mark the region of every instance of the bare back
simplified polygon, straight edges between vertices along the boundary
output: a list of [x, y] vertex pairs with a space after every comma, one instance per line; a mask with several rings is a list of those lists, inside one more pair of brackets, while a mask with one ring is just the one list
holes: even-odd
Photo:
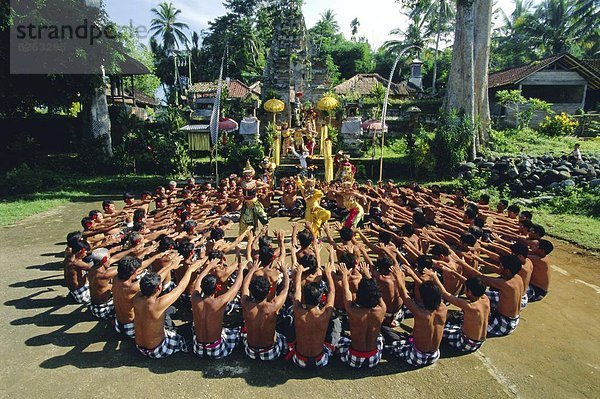
[[414, 325], [413, 334], [415, 347], [422, 352], [430, 353], [438, 350], [443, 336], [443, 330], [446, 322], [447, 312], [447, 307], [442, 303], [436, 310], [431, 311], [418, 306], [418, 311], [414, 313]]
[[352, 341], [351, 346], [354, 350], [361, 352], [369, 352], [377, 349], [377, 340], [381, 331], [381, 327], [386, 313], [386, 306], [382, 299], [379, 304], [373, 308], [363, 308], [357, 307], [354, 303], [346, 310], [348, 314]]

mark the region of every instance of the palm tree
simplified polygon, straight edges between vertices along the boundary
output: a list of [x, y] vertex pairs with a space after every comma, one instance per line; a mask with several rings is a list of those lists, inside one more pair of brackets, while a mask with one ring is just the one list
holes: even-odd
[[160, 37], [162, 40], [162, 46], [167, 51], [179, 49], [180, 44], [187, 47], [188, 39], [183, 30], [189, 29], [188, 25], [181, 22], [177, 22], [177, 18], [181, 11], [181, 10], [174, 7], [172, 3], [164, 2], [158, 5], [158, 8], [152, 8], [151, 11], [155, 17], [151, 21], [151, 26], [150, 31], [153, 38]]
[[413, 15], [409, 15], [410, 21], [408, 28], [404, 30], [397, 28], [390, 31], [390, 34], [400, 36], [401, 40], [388, 40], [383, 45], [387, 50], [393, 53], [399, 52], [399, 51], [408, 46], [416, 46], [423, 48], [425, 45], [430, 32], [427, 28], [425, 19], [423, 19], [421, 14], [415, 14]]
[[358, 32], [358, 28], [360, 25], [358, 18], [355, 18], [351, 21], [350, 25], [351, 29], [351, 39], [352, 41], [356, 41], [356, 36]]
[[335, 13], [330, 9], [328, 9], [319, 15], [322, 17], [320, 21], [323, 26], [323, 28], [328, 28], [330, 29], [325, 29], [323, 30], [328, 30], [334, 33], [338, 32], [339, 30], [339, 25], [336, 19]]

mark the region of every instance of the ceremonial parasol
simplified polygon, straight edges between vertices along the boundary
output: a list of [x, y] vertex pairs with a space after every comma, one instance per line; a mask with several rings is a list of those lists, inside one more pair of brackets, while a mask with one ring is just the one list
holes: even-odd
[[322, 111], [331, 111], [337, 109], [340, 105], [339, 101], [335, 98], [330, 96], [323, 96], [317, 103], [317, 109], [321, 110]]
[[[371, 119], [361, 124], [362, 129], [370, 131], [382, 131], [382, 124], [380, 120]], [[386, 123], [385, 130], [386, 132], [387, 130], [387, 125]]]
[[274, 98], [265, 102], [264, 107], [265, 111], [273, 113], [273, 121], [275, 124], [276, 120], [276, 114], [284, 111], [285, 107], [285, 103], [280, 100]]
[[230, 118], [224, 117], [223, 117], [219, 119], [218, 127], [219, 131], [226, 132], [232, 132], [238, 129], [239, 125], [236, 121]]

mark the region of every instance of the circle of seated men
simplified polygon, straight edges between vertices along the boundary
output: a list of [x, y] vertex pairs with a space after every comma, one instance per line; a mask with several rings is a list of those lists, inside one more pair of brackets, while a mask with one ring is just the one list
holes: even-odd
[[[533, 214], [503, 200], [493, 210], [485, 193], [477, 202], [469, 202], [461, 190], [448, 195], [436, 187], [399, 187], [391, 182], [341, 188], [342, 182], [320, 183], [322, 206], [341, 219], [348, 210], [343, 207], [349, 190], [354, 191], [365, 213], [357, 228], [339, 223], [323, 223], [317, 237], [310, 225], [291, 224], [291, 232], [277, 231], [270, 238], [267, 225], [260, 230], [250, 226], [234, 240], [225, 240], [225, 231], [235, 226], [235, 214], [241, 202], [237, 176], [222, 180], [217, 189], [190, 179], [182, 190], [174, 181], [152, 193], [144, 192], [138, 201], [132, 194], [124, 194], [124, 209], [118, 210], [110, 199], [103, 202], [101, 211], [92, 211], [82, 221], [83, 230], [68, 234], [65, 256], [65, 283], [75, 301], [86, 305], [96, 318], [112, 322], [116, 331], [134, 340], [140, 353], [151, 358], [163, 358], [180, 351], [211, 359], [227, 358], [239, 344], [249, 358], [268, 362], [283, 357], [302, 368], [324, 368], [335, 354], [351, 368], [376, 367], [385, 351], [414, 367], [428, 366], [439, 360], [441, 342], [466, 354], [480, 349], [487, 338], [513, 334], [528, 303], [542, 300], [549, 290], [550, 271], [548, 257], [553, 248], [542, 226], [532, 223]], [[266, 186], [257, 193], [270, 215], [295, 217], [301, 215], [303, 202], [294, 179], [282, 180], [278, 191]], [[174, 316], [192, 323], [192, 341], [186, 342], [173, 322]], [[411, 335], [399, 330], [402, 320], [415, 319]]]

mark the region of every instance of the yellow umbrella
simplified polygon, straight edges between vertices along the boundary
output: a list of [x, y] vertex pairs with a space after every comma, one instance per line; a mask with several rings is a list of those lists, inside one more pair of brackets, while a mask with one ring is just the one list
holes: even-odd
[[323, 96], [317, 103], [317, 109], [323, 111], [331, 111], [337, 109], [340, 105], [339, 101], [335, 98], [330, 96]]
[[270, 99], [264, 103], [264, 109], [268, 112], [272, 112], [273, 114], [273, 121], [275, 124], [276, 120], [276, 114], [282, 112], [285, 108], [285, 104], [281, 100], [275, 99]]

